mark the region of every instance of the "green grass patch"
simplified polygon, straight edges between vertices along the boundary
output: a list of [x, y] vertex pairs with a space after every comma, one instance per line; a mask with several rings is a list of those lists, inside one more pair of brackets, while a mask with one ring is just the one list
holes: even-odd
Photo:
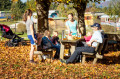
[[0, 21], [0, 24], [4, 24], [9, 26], [9, 25], [17, 23], [16, 21], [8, 21], [10, 22], [4, 21]]

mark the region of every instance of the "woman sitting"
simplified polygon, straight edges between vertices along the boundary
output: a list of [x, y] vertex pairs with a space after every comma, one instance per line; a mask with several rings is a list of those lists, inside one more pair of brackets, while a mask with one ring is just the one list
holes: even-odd
[[55, 54], [54, 59], [58, 59], [59, 58], [60, 50], [60, 46], [55, 45], [51, 42], [53, 41], [50, 41], [50, 33], [47, 29], [44, 33], [44, 37], [43, 35], [41, 43], [43, 49], [47, 49], [54, 48], [56, 49], [56, 53]]

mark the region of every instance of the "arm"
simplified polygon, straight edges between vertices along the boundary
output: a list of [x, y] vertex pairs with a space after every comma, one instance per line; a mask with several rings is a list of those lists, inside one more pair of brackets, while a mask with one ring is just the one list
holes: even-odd
[[90, 45], [90, 47], [93, 42], [97, 42], [102, 43], [103, 41], [102, 36], [100, 32], [95, 32], [92, 36], [92, 37], [88, 43]]
[[78, 24], [76, 20], [76, 29], [78, 34], [80, 34]]
[[79, 31], [79, 27], [77, 26], [76, 25], [77, 33], [80, 34]]
[[70, 30], [69, 26], [67, 26], [68, 32], [68, 34], [70, 34]]
[[38, 43], [37, 42], [37, 41], [34, 36], [34, 34], [33, 25], [30, 25], [30, 28], [31, 34], [33, 38], [34, 42]]
[[68, 30], [68, 34], [70, 34], [70, 29], [68, 23], [68, 22], [67, 20], [66, 24], [65, 24]]

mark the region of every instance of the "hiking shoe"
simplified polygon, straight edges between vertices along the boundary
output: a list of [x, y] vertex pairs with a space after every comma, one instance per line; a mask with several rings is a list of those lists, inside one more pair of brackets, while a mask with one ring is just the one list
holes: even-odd
[[60, 59], [60, 62], [68, 64], [67, 63], [67, 61], [63, 59]]

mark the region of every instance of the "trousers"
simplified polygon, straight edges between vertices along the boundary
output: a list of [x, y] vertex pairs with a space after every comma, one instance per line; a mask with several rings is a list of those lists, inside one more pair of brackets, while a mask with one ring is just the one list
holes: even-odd
[[95, 48], [88, 46], [84, 46], [86, 47], [77, 47], [73, 54], [71, 55], [69, 59], [66, 60], [66, 63], [73, 63], [77, 57], [78, 55], [82, 56], [82, 52], [86, 52], [93, 53], [95, 52]]

